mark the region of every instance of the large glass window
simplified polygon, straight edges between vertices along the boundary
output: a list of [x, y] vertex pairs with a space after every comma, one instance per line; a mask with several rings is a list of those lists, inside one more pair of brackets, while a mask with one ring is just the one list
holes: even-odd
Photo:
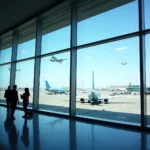
[[0, 103], [6, 103], [4, 96], [5, 91], [10, 84], [10, 65], [3, 65], [5, 66], [0, 66]]
[[0, 64], [7, 63], [7, 62], [11, 62], [12, 47], [12, 36], [9, 35], [9, 36], [3, 38], [1, 41], [0, 56]]
[[149, 70], [150, 66], [150, 58], [149, 60], [150, 54], [150, 35], [146, 35], [146, 39], [145, 37], [146, 41], [146, 84], [147, 88], [146, 86], [147, 101], [147, 125], [150, 126], [150, 77], [149, 79], [150, 75], [150, 68]]
[[82, 0], [78, 2], [78, 45], [80, 45], [108, 38], [125, 34], [132, 32], [138, 31], [138, 2], [137, 0], [131, 1], [133, 0], [123, 0], [115, 1], [117, 0], [105, 1], [96, 0], [92, 1], [90, 0], [86, 1]]
[[[48, 53], [64, 49], [69, 48], [70, 48], [70, 22], [71, 10], [69, 4], [65, 3], [62, 5], [60, 5], [57, 7], [44, 14], [44, 18], [47, 18], [43, 20], [43, 24], [42, 35], [43, 33], [42, 40], [42, 54]], [[63, 9], [60, 9], [61, 8]]]
[[[77, 95], [76, 99], [77, 115], [81, 115], [83, 116], [103, 119], [107, 120], [140, 124], [140, 93], [139, 60], [139, 39], [138, 37], [132, 38], [115, 42], [100, 45], [86, 48], [78, 50], [77, 55]], [[102, 103], [94, 102], [95, 99], [100, 101]], [[94, 89], [94, 97], [92, 92]], [[108, 103], [104, 104], [108, 99]], [[91, 100], [90, 103], [88, 103], [88, 100]], [[84, 102], [80, 101], [84, 99]], [[96, 99], [95, 97], [96, 93]]]
[[39, 101], [39, 109], [41, 109], [51, 111], [66, 113], [68, 113], [69, 109], [69, 95], [70, 71], [70, 52], [64, 52], [66, 53], [62, 53], [45, 57], [41, 59], [41, 68], [40, 79], [40, 83], [39, 96], [40, 94]]
[[19, 98], [20, 103], [21, 101], [20, 105], [22, 106], [22, 99], [20, 98], [20, 94], [23, 94], [24, 92], [24, 88], [29, 88], [30, 93], [29, 104], [30, 102], [29, 107], [32, 107], [33, 99], [33, 88], [34, 72], [34, 60], [28, 60], [30, 61], [26, 61], [17, 63], [16, 68], [16, 78], [15, 83], [17, 86]]
[[18, 40], [18, 45], [17, 56], [17, 60], [23, 59], [27, 58], [32, 57], [35, 55], [35, 43], [36, 29], [35, 25], [29, 25], [21, 29], [20, 30]]
[[146, 29], [150, 28], [150, 20], [149, 16], [150, 12], [150, 1], [148, 0], [143, 1], [145, 2], [145, 27]]

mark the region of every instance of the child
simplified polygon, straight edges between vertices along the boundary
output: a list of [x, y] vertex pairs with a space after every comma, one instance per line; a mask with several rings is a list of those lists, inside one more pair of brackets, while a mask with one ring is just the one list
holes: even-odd
[[25, 94], [24, 92], [22, 96], [21, 94], [21, 99], [23, 99], [23, 107], [25, 115], [21, 117], [23, 117], [23, 118], [27, 117], [28, 113], [27, 112], [27, 107], [29, 103], [29, 95], [30, 97], [29, 89], [27, 88], [25, 88]]

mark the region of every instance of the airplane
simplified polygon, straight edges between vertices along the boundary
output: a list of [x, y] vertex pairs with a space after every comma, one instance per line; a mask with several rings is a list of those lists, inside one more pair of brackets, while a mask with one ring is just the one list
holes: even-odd
[[127, 62], [123, 62], [120, 64], [125, 65], [127, 64]]
[[69, 90], [60, 88], [51, 88], [51, 87], [48, 82], [49, 81], [45, 81], [46, 89], [45, 90], [52, 93], [57, 94], [68, 94]]
[[110, 94], [111, 96], [124, 94], [128, 94], [128, 92], [126, 88], [121, 88], [118, 86], [115, 87], [117, 88], [113, 91], [114, 92]]
[[50, 61], [55, 62], [61, 63], [65, 60], [68, 60], [66, 59], [59, 59], [52, 55], [52, 59], [50, 59]]
[[[21, 71], [23, 69], [16, 69], [16, 71]], [[8, 69], [11, 71], [11, 69], [9, 67]]]
[[92, 71], [92, 89], [89, 93], [87, 98], [85, 97], [81, 97], [80, 100], [81, 103], [85, 102], [85, 100], [88, 100], [88, 103], [93, 103], [100, 104], [102, 100], [103, 101], [104, 101], [105, 104], [109, 103], [108, 102], [108, 98], [102, 98], [100, 92], [95, 90], [94, 85], [94, 71]]

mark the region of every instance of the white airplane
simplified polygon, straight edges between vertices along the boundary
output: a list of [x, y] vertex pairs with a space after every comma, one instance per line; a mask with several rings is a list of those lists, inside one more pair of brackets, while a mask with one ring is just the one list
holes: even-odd
[[55, 62], [61, 63], [65, 60], [68, 60], [66, 59], [60, 59], [56, 58], [53, 54], [52, 57], [50, 60], [50, 61]]
[[[16, 71], [21, 71], [21, 69], [16, 69]], [[8, 69], [11, 71], [11, 69], [9, 67]]]
[[94, 87], [94, 72], [92, 72], [92, 90], [89, 92], [88, 97], [80, 97], [80, 99], [81, 103], [85, 102], [87, 99], [88, 103], [94, 103], [99, 104], [103, 101], [106, 105], [108, 102], [108, 98], [102, 98], [100, 92], [95, 90]]
[[129, 63], [125, 62], [121, 62], [122, 65], [127, 65]]

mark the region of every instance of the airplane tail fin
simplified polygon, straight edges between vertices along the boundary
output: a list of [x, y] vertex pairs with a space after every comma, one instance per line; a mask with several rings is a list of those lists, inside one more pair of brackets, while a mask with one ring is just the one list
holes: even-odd
[[117, 84], [117, 90], [120, 90], [119, 86]]
[[93, 91], [95, 87], [94, 84], [94, 71], [92, 71], [92, 89]]
[[47, 80], [45, 81], [46, 87], [46, 89], [50, 89], [51, 88]]

